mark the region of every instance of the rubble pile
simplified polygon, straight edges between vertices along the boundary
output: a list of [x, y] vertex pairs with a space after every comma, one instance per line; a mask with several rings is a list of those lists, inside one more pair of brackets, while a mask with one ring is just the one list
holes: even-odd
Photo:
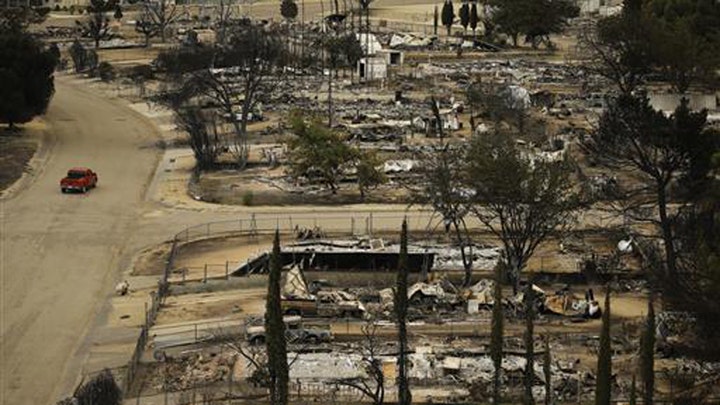
[[226, 352], [205, 354], [201, 353], [195, 353], [172, 359], [168, 358], [165, 362], [157, 363], [159, 369], [154, 373], [150, 383], [153, 388], [159, 391], [178, 391], [188, 389], [195, 386], [204, 385], [226, 380], [232, 371], [234, 364], [238, 358], [238, 355]]

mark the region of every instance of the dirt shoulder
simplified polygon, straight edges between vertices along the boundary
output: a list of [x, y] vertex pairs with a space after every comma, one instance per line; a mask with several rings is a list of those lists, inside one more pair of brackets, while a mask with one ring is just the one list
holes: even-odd
[[8, 132], [4, 128], [0, 130], [0, 198], [9, 198], [25, 186], [42, 167], [52, 144], [52, 137], [47, 125], [43, 120], [38, 119], [25, 125], [17, 132]]

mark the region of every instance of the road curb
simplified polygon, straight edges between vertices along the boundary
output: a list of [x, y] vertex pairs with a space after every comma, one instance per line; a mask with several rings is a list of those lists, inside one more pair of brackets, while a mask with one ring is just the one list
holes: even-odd
[[46, 165], [57, 142], [57, 137], [51, 127], [42, 130], [42, 136], [40, 137], [38, 146], [32, 158], [26, 163], [25, 168], [20, 178], [0, 192], [0, 201], [7, 201], [13, 199], [23, 190], [30, 186], [33, 182], [44, 170]]

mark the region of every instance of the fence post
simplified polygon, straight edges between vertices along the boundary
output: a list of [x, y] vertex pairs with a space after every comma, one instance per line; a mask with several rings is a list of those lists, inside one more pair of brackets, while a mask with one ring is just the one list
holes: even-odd
[[226, 261], [225, 266], [225, 276], [226, 280], [229, 280], [229, 261]]
[[198, 337], [198, 333], [197, 324], [196, 322], [194, 325], [194, 341], [197, 342]]
[[203, 283], [207, 283], [207, 266], [208, 268], [207, 262], [204, 266], [204, 270]]
[[369, 234], [372, 238], [373, 228], [373, 214], [374, 213], [370, 212], [369, 217]]
[[293, 226], [292, 216], [290, 214], [289, 219], [289, 230], [290, 232], [294, 229]]
[[354, 230], [355, 226], [355, 218], [353, 217], [351, 217], [351, 235], [354, 236], [355, 234]]

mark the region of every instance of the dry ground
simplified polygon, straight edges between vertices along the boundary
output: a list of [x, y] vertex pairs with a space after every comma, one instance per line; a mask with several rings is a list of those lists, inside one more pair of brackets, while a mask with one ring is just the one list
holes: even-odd
[[[153, 137], [154, 129], [128, 111], [105, 99], [78, 89], [63, 78], [56, 78], [56, 93], [50, 105], [46, 118], [58, 141], [53, 154], [32, 184], [12, 199], [2, 202], [1, 262], [0, 269], [2, 291], [0, 329], [2, 336], [2, 404], [52, 404], [74, 383], [78, 369], [75, 354], [116, 276], [115, 272], [123, 254], [128, 236], [132, 233], [145, 188], [156, 163], [156, 152], [145, 147]], [[71, 166], [86, 165], [99, 172], [99, 186], [87, 194], [60, 194], [58, 181]]]
[[6, 131], [4, 127], [0, 129], [0, 191], [3, 191], [17, 181], [28, 168], [28, 164], [34, 155], [39, 145], [42, 136], [43, 126], [38, 123], [32, 123], [21, 127], [20, 132], [14, 132]]

